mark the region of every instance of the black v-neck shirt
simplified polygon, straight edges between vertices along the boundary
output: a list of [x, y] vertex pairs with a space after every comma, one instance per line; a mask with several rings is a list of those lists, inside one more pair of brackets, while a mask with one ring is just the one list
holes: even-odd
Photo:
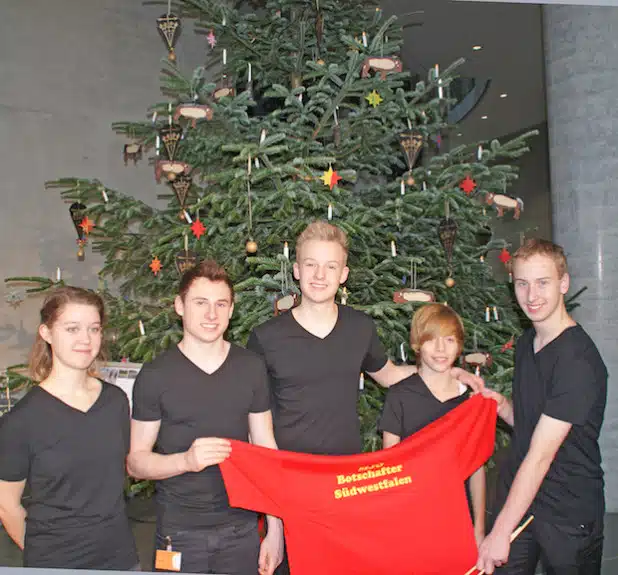
[[334, 455], [359, 453], [362, 449], [357, 404], [360, 372], [377, 372], [387, 363], [387, 357], [380, 341], [372, 318], [361, 312], [347, 306], [338, 306], [338, 316], [334, 328], [326, 337], [320, 338], [303, 329], [290, 312], [272, 318], [252, 331], [247, 346], [264, 357], [268, 371], [273, 401], [273, 416], [276, 441], [280, 449], [305, 453]]
[[571, 429], [557, 453], [531, 507], [533, 513], [547, 520], [585, 523], [602, 517], [604, 510], [604, 484], [598, 440], [604, 416], [607, 392], [607, 370], [595, 344], [579, 324], [567, 329], [535, 354], [533, 346], [535, 333], [533, 329], [527, 330], [517, 342], [513, 388], [514, 429], [511, 442], [509, 464], [504, 475], [508, 489], [528, 450], [534, 430], [542, 414], [573, 424]]
[[467, 389], [460, 395], [443, 402], [434, 396], [419, 374], [417, 373], [389, 387], [385, 400], [378, 428], [382, 431], [386, 431], [398, 436], [403, 440], [443, 416], [462, 403], [469, 397], [470, 393]]
[[26, 479], [30, 495], [27, 507], [24, 565], [31, 567], [110, 569], [131, 569], [138, 561], [125, 509], [123, 490], [125, 475], [125, 461], [129, 446], [129, 404], [124, 392], [115, 386], [103, 382], [100, 394], [88, 411], [84, 412], [74, 408], [38, 386], [31, 389], [8, 414], [0, 418], [0, 480], [19, 481]]
[[[133, 389], [133, 419], [141, 421], [161, 421], [154, 452], [166, 455], [183, 452], [189, 449], [195, 439], [203, 437], [218, 437], [247, 441], [249, 432], [248, 419], [250, 413], [261, 413], [270, 410], [270, 401], [266, 370], [262, 358], [248, 350], [230, 343], [228, 355], [222, 365], [213, 374], [207, 374], [185, 356], [176, 345], [171, 347], [141, 369]], [[165, 531], [207, 527], [224, 524], [235, 519], [250, 518], [255, 513], [230, 507], [219, 466], [210, 466], [199, 472], [190, 472], [156, 482], [159, 529]]]

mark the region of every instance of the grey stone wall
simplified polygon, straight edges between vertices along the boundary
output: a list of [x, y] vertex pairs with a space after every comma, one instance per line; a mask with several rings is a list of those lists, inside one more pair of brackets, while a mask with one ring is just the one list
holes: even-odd
[[544, 10], [548, 112], [554, 237], [567, 250], [573, 282], [588, 289], [581, 298], [581, 306], [574, 315], [596, 342], [610, 373], [608, 402], [601, 445], [606, 475], [608, 511], [618, 512], [618, 392], [616, 388], [618, 324], [618, 255], [618, 157], [615, 152], [618, 142], [618, 109], [616, 105], [616, 95], [618, 88], [618, 8], [602, 7], [546, 6]]
[[[156, 18], [165, 11], [164, 7], [143, 6], [141, 0], [106, 0], [85, 2], [81, 0], [20, 0], [3, 3], [0, 42], [0, 172], [2, 176], [0, 187], [0, 279], [14, 275], [54, 275], [57, 267], [63, 268], [63, 278], [74, 284], [95, 288], [101, 260], [88, 249], [85, 263], [76, 261], [75, 231], [65, 204], [57, 192], [43, 190], [45, 180], [71, 176], [98, 178], [108, 186], [152, 203], [163, 189], [155, 183], [152, 169], [144, 158], [137, 167], [123, 165], [122, 150], [125, 140], [111, 131], [112, 121], [144, 119], [149, 105], [165, 99], [159, 92], [160, 60], [168, 54], [156, 28]], [[0, 368], [22, 360], [35, 332], [40, 298], [32, 298], [14, 309], [5, 302], [7, 289], [0, 280]], [[189, 72], [205, 53], [206, 40], [195, 37], [188, 22], [177, 47], [179, 67]]]

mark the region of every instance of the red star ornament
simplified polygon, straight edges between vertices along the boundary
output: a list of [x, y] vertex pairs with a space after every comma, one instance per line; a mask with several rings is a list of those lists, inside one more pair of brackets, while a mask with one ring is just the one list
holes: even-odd
[[510, 349], [512, 349], [514, 344], [514, 338], [512, 338], [502, 346], [500, 351], [503, 353]]
[[468, 175], [458, 184], [460, 188], [466, 195], [470, 195], [474, 191], [477, 186], [476, 182]]
[[512, 257], [508, 250], [505, 248], [503, 248], [498, 256], [501, 262], [506, 265], [511, 259]]
[[89, 218], [86, 214], [80, 224], [80, 226], [86, 235], [88, 235], [92, 230], [95, 226], [95, 224], [93, 220], [89, 219]]
[[161, 271], [162, 267], [161, 261], [159, 260], [157, 256], [154, 256], [149, 266], [155, 276], [157, 276], [160, 271]]
[[199, 219], [196, 219], [191, 226], [191, 229], [196, 238], [200, 238], [205, 232], [206, 228], [203, 224]]

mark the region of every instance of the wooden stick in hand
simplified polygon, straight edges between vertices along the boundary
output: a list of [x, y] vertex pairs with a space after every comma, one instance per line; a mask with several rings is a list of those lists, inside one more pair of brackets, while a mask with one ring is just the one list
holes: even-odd
[[[513, 531], [510, 537], [511, 544], [521, 533], [532, 521], [534, 519], [534, 515], [530, 515], [525, 522], [521, 524], [518, 528]], [[471, 568], [463, 575], [471, 575], [477, 570], [476, 565]], [[478, 575], [484, 575], [486, 571], [483, 570], [478, 573]]]

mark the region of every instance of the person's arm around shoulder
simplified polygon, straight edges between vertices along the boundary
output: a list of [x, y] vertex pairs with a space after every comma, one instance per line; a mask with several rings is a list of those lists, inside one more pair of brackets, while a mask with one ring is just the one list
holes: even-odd
[[[261, 544], [258, 565], [259, 575], [272, 575], [282, 561], [284, 549], [283, 536], [283, 527], [280, 519], [271, 515], [267, 515], [267, 534]], [[272, 417], [271, 410], [260, 413], [249, 413], [249, 426], [251, 441], [253, 444], [273, 449], [278, 449], [274, 436]]]
[[216, 465], [220, 463], [228, 457], [231, 451], [231, 446], [229, 440], [211, 437], [195, 439], [187, 451], [165, 455], [152, 452], [159, 432], [161, 421], [141, 421], [133, 419], [131, 423], [131, 445], [127, 461], [127, 468], [130, 475], [139, 479], [162, 480], [189, 472], [198, 472], [209, 466]]
[[572, 427], [571, 423], [555, 419], [543, 413], [540, 418], [533, 433], [529, 449], [516, 474], [504, 506], [498, 516], [491, 532], [480, 546], [477, 568], [489, 574], [494, 573], [494, 567], [503, 565], [508, 559], [510, 548], [510, 536], [533, 501], [550, 466], [554, 459], [556, 454]]
[[12, 540], [23, 550], [24, 546], [26, 512], [21, 503], [21, 499], [26, 483], [26, 479], [19, 481], [8, 481], [0, 480], [0, 521]]

